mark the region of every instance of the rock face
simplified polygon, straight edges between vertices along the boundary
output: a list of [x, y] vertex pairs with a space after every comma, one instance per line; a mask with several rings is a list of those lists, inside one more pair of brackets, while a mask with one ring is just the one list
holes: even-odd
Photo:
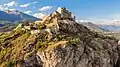
[[[0, 34], [0, 66], [3, 67], [119, 67], [120, 65], [120, 47], [118, 44], [118, 40], [117, 40], [113, 37], [104, 36], [95, 32], [90, 31], [88, 28], [82, 25], [75, 22], [75, 18], [72, 17], [71, 12], [70, 12], [65, 8], [58, 8], [57, 11], [54, 12], [42, 20], [43, 21], [38, 21], [34, 23], [23, 24], [22, 27], [20, 24], [15, 30], [8, 33], [6, 33]], [[26, 26], [29, 26], [30, 28], [31, 29], [27, 29]]]

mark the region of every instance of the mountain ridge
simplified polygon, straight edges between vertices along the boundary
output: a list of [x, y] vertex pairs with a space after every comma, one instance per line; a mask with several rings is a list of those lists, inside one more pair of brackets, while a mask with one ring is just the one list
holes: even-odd
[[17, 11], [19, 10], [9, 11], [11, 10], [7, 10], [5, 11], [0, 11], [0, 16], [1, 14], [0, 20], [4, 21], [8, 21], [12, 22], [19, 21], [24, 19], [32, 21], [41, 20], [37, 18], [24, 13], [22, 12]]
[[100, 25], [95, 24], [91, 22], [77, 22], [85, 26], [94, 31], [99, 32], [108, 32], [110, 31], [101, 27], [100, 26]]

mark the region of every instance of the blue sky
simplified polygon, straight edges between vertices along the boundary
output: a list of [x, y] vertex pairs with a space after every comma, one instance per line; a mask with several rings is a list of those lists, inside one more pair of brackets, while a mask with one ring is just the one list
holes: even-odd
[[[97, 21], [104, 21], [108, 22], [106, 21], [115, 19], [119, 20], [120, 18], [120, 0], [1, 0], [0, 5], [3, 5], [1, 6], [0, 7], [4, 7], [5, 10], [5, 8], [8, 9], [16, 9], [23, 12], [27, 13], [31, 15], [35, 15], [35, 14], [39, 16], [40, 15], [44, 16], [44, 15], [49, 13], [53, 11], [58, 7], [60, 6], [61, 7], [65, 7], [69, 9], [77, 18], [77, 20], [82, 20]], [[12, 5], [13, 4], [15, 5]]]

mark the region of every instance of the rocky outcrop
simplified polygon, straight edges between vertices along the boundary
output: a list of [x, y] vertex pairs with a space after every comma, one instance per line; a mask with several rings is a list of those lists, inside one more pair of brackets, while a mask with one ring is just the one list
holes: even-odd
[[[0, 39], [0, 66], [5, 67], [13, 66], [14, 67], [119, 67], [120, 60], [119, 59], [120, 55], [119, 50], [120, 52], [120, 48], [118, 44], [118, 40], [117, 40], [113, 37], [104, 36], [95, 32], [90, 31], [88, 28], [80, 24], [76, 23], [75, 18], [72, 17], [71, 12], [70, 12], [65, 8], [57, 8], [59, 9], [43, 19], [42, 21], [38, 21], [34, 23], [31, 23], [20, 25], [15, 30], [10, 32], [11, 33], [5, 33], [1, 34]], [[29, 28], [25, 28], [29, 26], [31, 28], [27, 29]]]
[[[93, 42], [92, 40], [93, 44], [88, 44], [86, 45], [82, 42], [76, 45], [60, 46], [59, 46], [56, 48], [49, 51], [42, 52], [38, 52], [38, 57], [39, 55], [43, 63], [43, 67], [114, 67], [114, 66], [116, 63], [118, 58], [118, 54], [117, 53], [116, 48], [112, 48], [114, 47], [118, 47], [116, 45], [112, 46], [114, 45], [109, 45], [108, 49], [105, 49], [102, 47], [106, 45], [100, 46], [101, 42], [97, 42], [97, 45], [94, 40]], [[106, 43], [109, 44], [111, 43]], [[114, 41], [113, 42], [114, 44]], [[93, 47], [95, 48], [92, 48]], [[108, 50], [110, 51], [107, 51]], [[114, 51], [116, 52], [113, 52]]]

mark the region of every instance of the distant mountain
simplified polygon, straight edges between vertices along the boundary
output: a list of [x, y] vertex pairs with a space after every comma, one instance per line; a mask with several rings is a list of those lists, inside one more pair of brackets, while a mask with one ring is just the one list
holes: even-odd
[[87, 21], [81, 22], [79, 20], [79, 23], [87, 27], [92, 30], [100, 32], [111, 32], [120, 33], [120, 21], [113, 21], [113, 23], [109, 24], [95, 24], [91, 22], [85, 22]]
[[5, 24], [0, 24], [0, 27], [3, 27], [4, 25]]
[[26, 14], [22, 12], [20, 12], [17, 10], [12, 11], [8, 10], [5, 11], [0, 11], [0, 32], [8, 31], [15, 27], [19, 22], [24, 22], [29, 21], [33, 22], [39, 20], [41, 20], [33, 16]]
[[31, 16], [22, 12], [20, 12], [17, 10], [12, 11], [8, 10], [4, 11], [0, 11], [0, 21], [5, 21], [14, 22], [22, 20], [26, 20], [33, 21], [40, 20], [38, 18]]
[[108, 31], [108, 30], [103, 28], [98, 25], [95, 24], [91, 22], [78, 22], [81, 24], [87, 27], [92, 30], [100, 32]]
[[108, 30], [112, 32], [120, 32], [120, 25], [100, 25], [100, 28], [102, 28], [106, 30]]

